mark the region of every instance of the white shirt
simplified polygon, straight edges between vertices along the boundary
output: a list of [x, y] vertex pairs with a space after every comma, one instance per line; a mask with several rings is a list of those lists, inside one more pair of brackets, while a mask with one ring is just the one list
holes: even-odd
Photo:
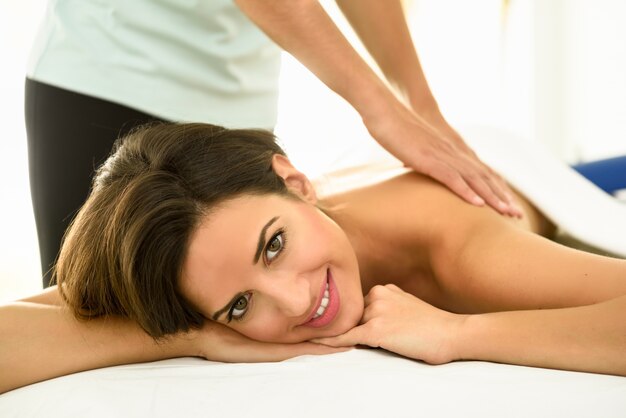
[[125, 105], [168, 120], [207, 122], [232, 127], [246, 127], [273, 128], [276, 121], [280, 49], [245, 16], [231, 0], [50, 0], [46, 15], [35, 42], [27, 72], [29, 78], [59, 87]]

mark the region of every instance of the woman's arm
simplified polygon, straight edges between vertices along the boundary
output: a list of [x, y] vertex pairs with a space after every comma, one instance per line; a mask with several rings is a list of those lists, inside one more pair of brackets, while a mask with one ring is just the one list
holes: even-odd
[[200, 355], [200, 351], [195, 343], [196, 334], [174, 336], [159, 345], [134, 323], [123, 319], [110, 317], [85, 321], [77, 321], [66, 307], [28, 302], [15, 302], [0, 307], [0, 393], [40, 381], [81, 371], [115, 365], [151, 361], [175, 357]]
[[316, 0], [275, 0], [271, 1], [237, 0], [239, 7], [266, 33], [278, 44], [297, 58], [331, 89], [347, 100], [360, 115], [372, 136], [385, 148], [412, 168], [438, 180], [467, 201], [481, 206], [485, 201], [501, 213], [518, 215], [517, 209], [509, 205], [509, 199], [501, 189], [497, 176], [481, 163], [473, 153], [464, 152], [452, 139], [442, 135], [418, 115], [401, 103], [351, 46]]
[[501, 312], [473, 315], [467, 317], [456, 338], [454, 359], [477, 359], [505, 363], [569, 370], [621, 375], [626, 377], [626, 296], [587, 306], [557, 309]]
[[495, 311], [505, 311], [560, 308], [588, 305], [610, 300], [626, 294], [626, 260], [593, 254], [567, 247], [530, 232], [488, 211], [457, 205], [449, 210], [451, 221], [443, 223], [437, 235], [444, 238], [431, 247], [431, 263], [440, 293], [441, 303], [433, 302], [436, 306], [459, 313], [483, 313]]
[[408, 357], [423, 360], [432, 364], [441, 364], [456, 360], [479, 360], [530, 366], [620, 375], [626, 376], [626, 312], [626, 295], [607, 301], [587, 306], [560, 309], [501, 312], [473, 315], [460, 315], [441, 310], [430, 305], [392, 285], [374, 287], [367, 296], [363, 324], [340, 336], [315, 340], [320, 343], [335, 346], [362, 344], [386, 349]]
[[313, 343], [289, 344], [272, 344], [253, 341], [220, 324], [207, 320], [202, 329], [169, 336], [157, 343], [134, 322], [123, 318], [107, 317], [83, 321], [77, 320], [66, 306], [61, 303], [55, 286], [40, 295], [0, 307], [0, 393], [33, 383], [77, 372], [116, 365], [153, 361], [175, 357], [196, 356], [217, 361], [238, 362], [278, 361], [304, 354], [326, 354], [341, 351]]

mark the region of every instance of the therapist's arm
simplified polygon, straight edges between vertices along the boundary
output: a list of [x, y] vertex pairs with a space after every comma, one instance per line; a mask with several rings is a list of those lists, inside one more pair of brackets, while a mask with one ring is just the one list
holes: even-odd
[[431, 117], [437, 116], [442, 118], [437, 102], [430, 89], [424, 74], [414, 45], [409, 30], [401, 3], [396, 0], [385, 1], [373, 0], [337, 0], [336, 2], [344, 15], [382, 71], [388, 81], [406, 103], [410, 104], [411, 108], [431, 122]]
[[443, 134], [450, 136], [464, 144], [463, 140], [449, 125], [441, 113], [437, 102], [431, 91], [421, 66], [416, 49], [413, 43], [401, 3], [397, 0], [384, 1], [374, 0], [337, 0], [337, 4], [363, 43], [382, 71], [389, 83], [403, 100], [416, 112]]
[[[455, 129], [451, 127], [441, 112], [437, 102], [431, 91], [421, 66], [409, 29], [401, 2], [397, 0], [337, 0], [338, 6], [384, 74], [388, 82], [405, 103], [443, 136], [453, 140], [461, 152], [469, 154], [473, 158], [478, 159]], [[497, 174], [493, 173], [492, 179], [502, 194], [508, 196], [507, 200], [512, 204], [513, 194], [506, 182]]]
[[288, 344], [261, 343], [245, 337], [218, 323], [207, 320], [201, 329], [169, 336], [157, 342], [142, 330], [134, 321], [117, 317], [104, 317], [85, 321], [76, 319], [73, 314], [61, 300], [55, 286], [36, 296], [0, 306], [0, 394], [26, 385], [61, 376], [82, 371], [117, 365], [153, 361], [177, 357], [195, 356], [217, 361], [240, 362], [279, 361], [303, 354], [325, 354], [343, 351], [312, 343]]
[[298, 59], [324, 83], [350, 103], [359, 114], [371, 135], [386, 149], [410, 167], [439, 181], [467, 201], [479, 205], [485, 202], [501, 213], [517, 216], [518, 210], [511, 205], [495, 174], [471, 153], [465, 152], [453, 139], [443, 135], [415, 112], [402, 103], [351, 46], [317, 1], [311, 0], [235, 0], [242, 11], [278, 44]]

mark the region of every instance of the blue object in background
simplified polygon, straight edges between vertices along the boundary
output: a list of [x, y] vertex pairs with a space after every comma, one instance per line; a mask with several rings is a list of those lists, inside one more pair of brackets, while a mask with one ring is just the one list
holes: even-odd
[[600, 188], [610, 194], [614, 194], [617, 190], [626, 189], [626, 156], [617, 157], [580, 164], [572, 166], [575, 170], [598, 186]]

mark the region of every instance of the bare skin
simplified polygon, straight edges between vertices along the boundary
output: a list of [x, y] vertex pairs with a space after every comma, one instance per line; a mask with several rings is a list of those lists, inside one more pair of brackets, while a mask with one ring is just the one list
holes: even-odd
[[279, 45], [295, 57], [332, 90], [341, 96], [358, 112], [371, 135], [387, 150], [414, 170], [436, 179], [468, 202], [480, 206], [487, 204], [504, 215], [520, 216], [519, 210], [510, 195], [510, 189], [503, 179], [481, 161], [443, 117], [429, 87], [423, 72], [399, 1], [343, 0], [338, 2], [339, 7], [357, 33], [393, 88], [388, 87], [351, 46], [317, 1], [305, 0], [275, 0], [271, 1], [237, 0], [237, 5], [251, 20]]
[[179, 357], [200, 357], [221, 362], [273, 362], [307, 354], [329, 354], [348, 350], [307, 342], [296, 344], [275, 344], [256, 341], [246, 337], [216, 322], [207, 321], [202, 329], [171, 335], [157, 342], [142, 330], [134, 321], [119, 317], [106, 317], [85, 321], [77, 320], [61, 299], [56, 285], [35, 296], [0, 306], [0, 371], [3, 377], [0, 381], [0, 393], [42, 381], [78, 372], [111, 366], [160, 360]]
[[[371, 186], [328, 197], [320, 202], [344, 231], [356, 253], [366, 305], [360, 322], [343, 334], [329, 338], [320, 328], [320, 337], [311, 342], [285, 344], [256, 341], [218, 322], [208, 321], [201, 330], [177, 334], [157, 344], [135, 324], [125, 318], [104, 318], [85, 322], [77, 321], [59, 299], [55, 288], [34, 297], [0, 307], [0, 367], [3, 377], [0, 392], [62, 375], [107, 366], [185, 356], [198, 356], [217, 361], [276, 361], [300, 355], [333, 353], [358, 344], [384, 348], [399, 354], [437, 364], [460, 359], [472, 359], [626, 375], [626, 327], [622, 319], [626, 312], [626, 261], [590, 254], [564, 247], [537, 234], [551, 234], [551, 224], [519, 195], [524, 214], [522, 219], [505, 218], [488, 207], [476, 207], [466, 203], [443, 186], [419, 174], [410, 173]], [[273, 165], [295, 194], [303, 196], [302, 206], [317, 202], [309, 181], [283, 160]], [[36, 355], [44, 350], [49, 354], [46, 358]]]
[[469, 206], [434, 182], [413, 172], [383, 183], [331, 197], [324, 203], [348, 235], [357, 253], [365, 296], [365, 313], [359, 325], [341, 336], [314, 340], [332, 346], [363, 344], [378, 347], [436, 364], [461, 359], [476, 359], [544, 367], [626, 375], [626, 328], [620, 318], [626, 311], [626, 260], [594, 255], [559, 245], [542, 236], [552, 236], [554, 228], [547, 219], [521, 196], [517, 196], [524, 212], [523, 219], [509, 219], [498, 216], [493, 210]]
[[[408, 173], [382, 183], [330, 197], [322, 203], [348, 235], [357, 254], [364, 294], [376, 285], [391, 283], [436, 306], [459, 313], [475, 313], [488, 311], [573, 306], [600, 301], [626, 290], [626, 266], [624, 261], [590, 254], [564, 247], [542, 237], [552, 237], [555, 227], [521, 195], [516, 196], [523, 209], [524, 217], [520, 219], [499, 217], [493, 209], [470, 207], [436, 183], [415, 173]], [[469, 236], [481, 242], [476, 254], [469, 255], [470, 248], [462, 248]], [[478, 283], [489, 289], [468, 289], [469, 285]], [[536, 286], [536, 290], [531, 296], [529, 286]], [[511, 262], [517, 263], [519, 268], [511, 269]], [[526, 288], [524, 294], [517, 293], [520, 287]], [[501, 293], [491, 295], [499, 288]]]

